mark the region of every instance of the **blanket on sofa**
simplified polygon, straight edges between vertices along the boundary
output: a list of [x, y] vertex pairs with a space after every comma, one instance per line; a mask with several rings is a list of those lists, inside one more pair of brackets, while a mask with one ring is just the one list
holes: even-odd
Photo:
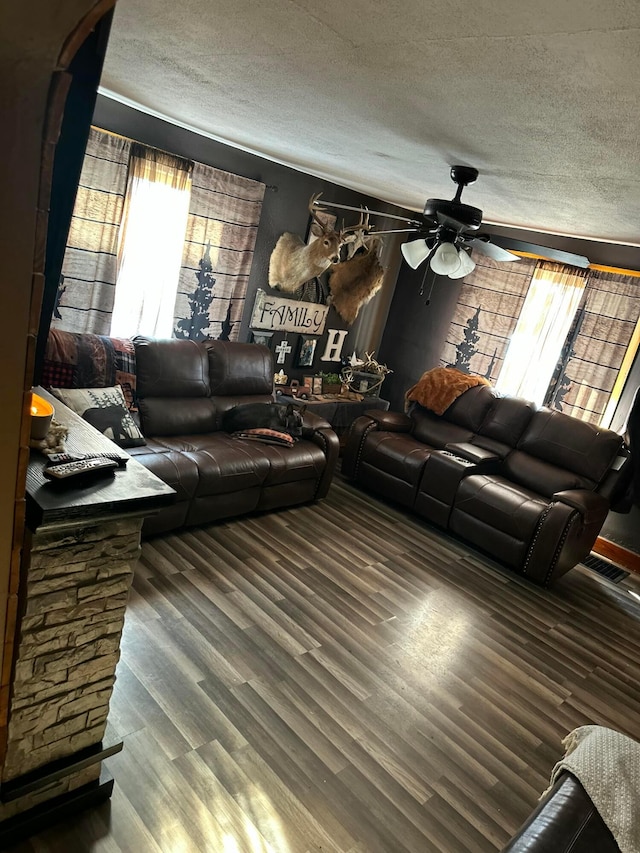
[[92, 388], [104, 388], [120, 385], [124, 394], [128, 410], [136, 411], [136, 363], [135, 348], [132, 340], [85, 333], [74, 333], [56, 329], [50, 329], [45, 352], [41, 383], [46, 388], [52, 387], [73, 389]]
[[482, 384], [489, 385], [489, 381], [482, 377], [464, 373], [455, 368], [449, 367], [438, 367], [425, 372], [414, 386], [405, 393], [405, 412], [411, 402], [415, 402], [441, 416], [455, 400], [468, 389]]
[[640, 743], [614, 730], [596, 725], [586, 725], [573, 730], [563, 741], [566, 751], [564, 758], [555, 765], [551, 777], [551, 786], [563, 770], [570, 772], [578, 779], [611, 832], [622, 853], [640, 853]]

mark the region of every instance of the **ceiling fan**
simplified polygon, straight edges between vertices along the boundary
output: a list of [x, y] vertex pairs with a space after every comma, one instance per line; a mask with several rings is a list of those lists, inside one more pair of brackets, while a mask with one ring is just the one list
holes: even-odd
[[[469, 254], [472, 249], [499, 262], [519, 261], [521, 257], [513, 252], [529, 253], [554, 261], [585, 268], [589, 266], [588, 257], [498, 235], [489, 235], [478, 232], [482, 224], [483, 210], [463, 203], [461, 197], [464, 188], [477, 180], [479, 172], [476, 168], [462, 165], [453, 165], [449, 175], [458, 188], [452, 200], [433, 198], [427, 199], [422, 216], [422, 221], [367, 210], [368, 215], [378, 215], [407, 222], [410, 227], [378, 232], [373, 227], [368, 229], [368, 234], [413, 233], [418, 235], [418, 239], [405, 242], [401, 247], [402, 254], [409, 265], [416, 270], [426, 259], [435, 273], [453, 278], [461, 278], [474, 270], [475, 264]], [[347, 206], [322, 202], [323, 205], [355, 210]]]
[[470, 273], [476, 266], [468, 253], [473, 249], [499, 262], [519, 261], [521, 257], [510, 250], [538, 255], [545, 258], [580, 267], [588, 267], [589, 259], [583, 256], [501, 236], [491, 236], [478, 232], [482, 224], [483, 210], [461, 202], [462, 190], [477, 180], [478, 170], [470, 166], [453, 165], [450, 172], [451, 179], [458, 186], [454, 198], [450, 200], [431, 198], [427, 200], [423, 212], [424, 223], [417, 240], [404, 243], [401, 248], [404, 258], [414, 270], [426, 259], [434, 272], [454, 278], [460, 278]]

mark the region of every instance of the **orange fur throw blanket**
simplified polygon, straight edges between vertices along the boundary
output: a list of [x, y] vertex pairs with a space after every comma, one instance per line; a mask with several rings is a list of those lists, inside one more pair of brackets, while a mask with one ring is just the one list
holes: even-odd
[[467, 374], [451, 367], [438, 367], [424, 373], [416, 384], [405, 393], [405, 411], [411, 402], [415, 402], [439, 415], [443, 414], [450, 405], [462, 394], [471, 387], [490, 384], [488, 380], [480, 376]]

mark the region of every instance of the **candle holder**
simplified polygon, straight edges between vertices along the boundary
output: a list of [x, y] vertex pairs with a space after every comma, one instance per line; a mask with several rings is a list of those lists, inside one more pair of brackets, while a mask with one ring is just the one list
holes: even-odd
[[45, 439], [50, 428], [54, 413], [54, 406], [38, 395], [32, 392], [31, 405], [30, 403], [31, 424], [30, 437], [32, 441], [41, 441]]

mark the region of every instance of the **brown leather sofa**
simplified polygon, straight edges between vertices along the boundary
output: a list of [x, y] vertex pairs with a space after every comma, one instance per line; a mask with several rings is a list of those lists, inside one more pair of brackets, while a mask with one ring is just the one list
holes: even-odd
[[439, 416], [415, 403], [409, 414], [371, 411], [353, 423], [344, 452], [342, 471], [349, 479], [408, 508], [422, 518], [453, 533], [515, 571], [546, 587], [588, 555], [606, 518], [618, 474], [614, 469], [623, 442], [620, 435], [555, 411], [539, 409], [524, 399], [498, 396], [490, 386], [481, 385], [465, 391]]
[[620, 849], [612, 834], [579, 781], [572, 774], [565, 772], [560, 775], [556, 783], [512, 839], [503, 849], [502, 853], [620, 853]]
[[220, 341], [155, 340], [135, 337], [138, 409], [146, 445], [129, 449], [130, 454], [178, 492], [175, 503], [144, 522], [143, 533], [151, 534], [182, 526], [200, 525], [254, 511], [270, 510], [319, 499], [326, 495], [337, 463], [340, 442], [327, 421], [305, 412], [302, 436], [292, 448], [238, 440], [221, 430], [222, 415], [231, 408], [242, 403], [273, 402], [273, 359], [269, 349], [260, 345]]
[[327, 494], [337, 462], [340, 442], [327, 420], [305, 412], [302, 435], [291, 448], [237, 439], [221, 430], [222, 415], [234, 406], [245, 403], [274, 402], [273, 357], [267, 346], [224, 341], [156, 340], [139, 336], [132, 340], [54, 330], [50, 331], [44, 363], [43, 386], [70, 388], [108, 387], [119, 383], [129, 400], [137, 402], [139, 419], [146, 443], [139, 447], [127, 447], [128, 452], [176, 491], [176, 502], [144, 521], [143, 533], [152, 534], [183, 526], [204, 524], [254, 511], [270, 510], [319, 499]]

